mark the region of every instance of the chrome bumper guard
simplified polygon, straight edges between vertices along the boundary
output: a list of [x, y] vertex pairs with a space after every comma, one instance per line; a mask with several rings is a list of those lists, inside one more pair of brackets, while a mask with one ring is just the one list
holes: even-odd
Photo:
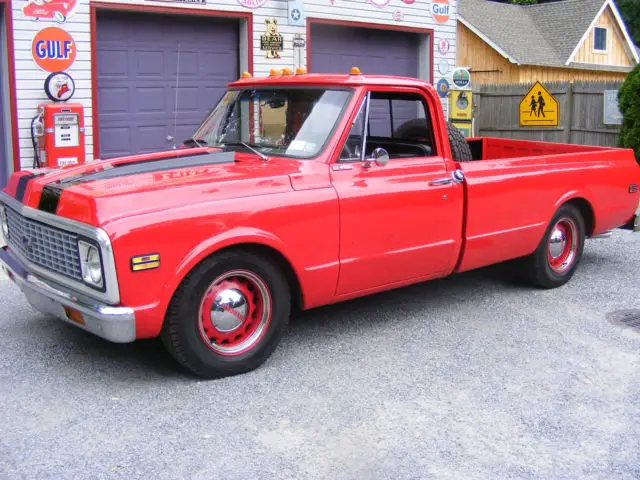
[[[100, 304], [83, 295], [69, 293], [67, 289], [53, 282], [39, 278], [31, 273], [17, 260], [12, 256], [6, 247], [1, 247], [0, 252], [0, 265], [8, 276], [16, 283], [32, 306], [46, 315], [51, 315], [102, 338], [117, 343], [127, 343], [135, 341], [135, 316], [133, 308]], [[71, 319], [65, 307], [81, 314], [81, 319]]]

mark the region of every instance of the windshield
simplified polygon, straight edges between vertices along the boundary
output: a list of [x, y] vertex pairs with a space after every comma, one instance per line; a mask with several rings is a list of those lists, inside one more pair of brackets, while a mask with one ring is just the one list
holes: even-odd
[[319, 154], [330, 136], [350, 98], [351, 91], [319, 88], [282, 89], [268, 88], [251, 88], [251, 89], [227, 91], [218, 104], [191, 138], [195, 144], [222, 147], [248, 146], [264, 155], [278, 155], [310, 158]]

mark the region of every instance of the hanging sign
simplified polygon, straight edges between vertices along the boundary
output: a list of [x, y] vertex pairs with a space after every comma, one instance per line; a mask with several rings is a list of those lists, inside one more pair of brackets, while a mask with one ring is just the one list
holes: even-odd
[[299, 36], [294, 37], [293, 40], [293, 46], [296, 47], [301, 48], [305, 46], [306, 44], [306, 42], [304, 38], [298, 35]]
[[302, 26], [306, 25], [306, 22], [304, 12], [304, 2], [301, 0], [288, 0], [288, 25], [297, 26]]
[[436, 22], [443, 24], [449, 20], [450, 16], [450, 5], [449, 0], [432, 0], [430, 6], [430, 11], [432, 16]]
[[266, 33], [261, 36], [261, 50], [266, 51], [265, 58], [272, 59], [280, 59], [279, 51], [283, 51], [283, 37], [278, 31], [277, 19], [273, 18], [265, 18]]
[[450, 48], [450, 42], [446, 39], [441, 39], [438, 43], [438, 47], [440, 54], [445, 55], [449, 52]]
[[53, 72], [45, 78], [44, 87], [45, 92], [49, 99], [55, 102], [66, 101], [72, 98], [75, 91], [75, 84], [71, 76], [65, 72]]
[[604, 90], [603, 101], [604, 99], [604, 118], [603, 123], [606, 125], [621, 125], [623, 120], [623, 116], [619, 109], [618, 96], [618, 90]]
[[470, 73], [467, 68], [459, 67], [454, 70], [452, 74], [452, 79], [454, 84], [459, 88], [463, 88], [467, 87], [470, 83]]
[[266, 3], [267, 0], [238, 0], [238, 3], [243, 6], [250, 9], [256, 9], [262, 6]]
[[449, 62], [445, 60], [443, 60], [439, 62], [438, 67], [440, 74], [445, 75], [449, 72], [450, 66]]
[[533, 86], [522, 99], [519, 106], [520, 127], [553, 127], [559, 125], [559, 103], [551, 94], [540, 82], [536, 82]]
[[31, 0], [23, 7], [22, 11], [25, 16], [35, 21], [42, 20], [53, 20], [59, 23], [63, 23], [71, 16], [75, 13], [77, 3], [76, 0], [52, 0], [48, 1], [36, 0]]
[[450, 90], [450, 85], [448, 81], [444, 78], [443, 78], [438, 82], [437, 87], [437, 91], [439, 95], [442, 99], [447, 97]]
[[32, 42], [32, 55], [35, 62], [41, 69], [50, 72], [54, 72], [66, 70], [72, 65], [75, 60], [76, 54], [76, 45], [74, 40], [66, 31], [56, 27], [48, 27], [38, 32]]

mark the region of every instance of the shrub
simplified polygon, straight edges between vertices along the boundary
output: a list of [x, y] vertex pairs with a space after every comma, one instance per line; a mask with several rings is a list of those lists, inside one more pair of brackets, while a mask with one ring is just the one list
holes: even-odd
[[623, 116], [623, 121], [618, 142], [618, 146], [626, 148], [631, 148], [635, 151], [636, 160], [640, 165], [640, 63], [629, 73], [618, 94], [618, 102], [620, 111]]

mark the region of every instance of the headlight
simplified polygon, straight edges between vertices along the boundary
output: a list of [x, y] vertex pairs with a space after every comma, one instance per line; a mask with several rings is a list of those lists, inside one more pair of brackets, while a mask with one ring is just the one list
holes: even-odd
[[0, 222], [2, 230], [3, 235], [5, 239], [8, 239], [9, 235], [8, 223], [6, 214], [6, 210], [4, 206], [0, 206]]
[[83, 280], [88, 284], [102, 289], [103, 283], [103, 279], [102, 264], [99, 250], [97, 246], [81, 240], [78, 244], [81, 266]]

